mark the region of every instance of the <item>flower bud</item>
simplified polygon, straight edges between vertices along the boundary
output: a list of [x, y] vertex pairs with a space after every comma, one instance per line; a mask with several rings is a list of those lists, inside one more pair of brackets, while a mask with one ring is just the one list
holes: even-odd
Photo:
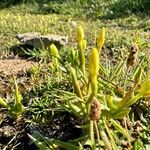
[[88, 116], [90, 116], [90, 120], [95, 121], [99, 119], [100, 118], [101, 110], [101, 105], [97, 98], [95, 97], [93, 97], [93, 99], [91, 103], [90, 111], [90, 115]]
[[79, 49], [81, 50], [85, 50], [87, 45], [87, 41], [84, 39], [80, 41], [79, 44]]
[[98, 36], [96, 43], [99, 51], [101, 49], [105, 41], [105, 28], [103, 27], [99, 34], [99, 38]]
[[53, 57], [60, 58], [57, 47], [53, 44], [51, 44], [50, 47], [51, 54]]
[[97, 77], [99, 70], [99, 57], [98, 50], [95, 48], [93, 48], [90, 55], [89, 60], [89, 68], [90, 80], [94, 80], [95, 78], [96, 77]]
[[84, 75], [85, 75], [85, 53], [86, 45], [87, 43], [85, 39], [82, 40], [78, 43], [79, 47], [79, 58], [80, 66]]
[[84, 30], [82, 26], [78, 26], [77, 29], [77, 41], [79, 42], [83, 40], [84, 38]]
[[131, 67], [135, 64], [137, 59], [138, 46], [139, 45], [135, 44], [131, 47], [130, 53], [127, 60], [127, 68]]

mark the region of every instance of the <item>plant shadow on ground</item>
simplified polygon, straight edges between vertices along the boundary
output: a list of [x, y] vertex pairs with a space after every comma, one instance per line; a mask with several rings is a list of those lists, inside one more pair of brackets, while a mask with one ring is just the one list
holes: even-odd
[[37, 149], [35, 145], [33, 144], [29, 145], [29, 138], [27, 134], [26, 127], [27, 123], [26, 125], [24, 118], [23, 117], [16, 121], [9, 117], [5, 111], [1, 111], [0, 113], [1, 117], [0, 130], [1, 128], [0, 135], [0, 149], [5, 149], [3, 148], [12, 149], [14, 146], [16, 150], [17, 149], [21, 149], [24, 150]]
[[[1, 128], [0, 135], [0, 148], [3, 149], [6, 145], [8, 150], [14, 148], [18, 150], [34, 150], [38, 149], [34, 143], [31, 143], [30, 139], [28, 136], [28, 134], [34, 134], [34, 132], [38, 132], [45, 136], [49, 137], [50, 138], [56, 138], [65, 141], [72, 140], [78, 138], [82, 135], [82, 130], [75, 126], [81, 124], [81, 120], [78, 119], [74, 116], [67, 112], [60, 112], [54, 116], [53, 120], [55, 121], [49, 125], [45, 124], [45, 126], [43, 123], [33, 124], [26, 122], [27, 119], [32, 116], [32, 113], [27, 113], [17, 120], [14, 120], [7, 115], [5, 111], [1, 111], [0, 114], [1, 114], [1, 118], [0, 130]], [[47, 114], [48, 115], [49, 111]]]
[[13, 53], [13, 55], [16, 55], [22, 58], [29, 58], [30, 56], [26, 54], [26, 51], [30, 50], [34, 50], [34, 47], [32, 45], [24, 44], [18, 44], [13, 46], [12, 46], [9, 48], [11, 53]]

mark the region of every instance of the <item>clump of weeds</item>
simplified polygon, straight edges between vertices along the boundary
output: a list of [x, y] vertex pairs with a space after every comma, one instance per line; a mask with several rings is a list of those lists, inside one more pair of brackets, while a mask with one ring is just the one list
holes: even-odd
[[[49, 57], [50, 61], [49, 65], [51, 74], [47, 76], [47, 87], [50, 89], [45, 93], [55, 100], [56, 107], [60, 110], [64, 110], [82, 120], [77, 127], [82, 130], [82, 136], [76, 139], [67, 141], [67, 142], [55, 139], [45, 137], [36, 131], [31, 135], [29, 136], [39, 148], [54, 149], [60, 148], [65, 149], [85, 149], [88, 147], [93, 150], [98, 149], [113, 149], [115, 150], [124, 148], [129, 149], [146, 148], [149, 144], [149, 139], [146, 140], [146, 145], [144, 145], [145, 137], [148, 137], [146, 130], [148, 131], [147, 120], [143, 125], [143, 122], [135, 121], [137, 116], [133, 112], [131, 108], [137, 104], [137, 102], [141, 102], [145, 103], [145, 99], [149, 98], [150, 90], [150, 78], [146, 70], [148, 66], [146, 62], [146, 55], [140, 56], [139, 45], [137, 43], [133, 43], [129, 49], [129, 53], [123, 57], [114, 65], [110, 64], [106, 58], [105, 62], [101, 63], [101, 54], [103, 50], [103, 45], [107, 42], [104, 35], [107, 34], [105, 27], [101, 29], [95, 39], [93, 46], [88, 46], [83, 27], [78, 25], [76, 34], [77, 47], [71, 48], [67, 52], [64, 50], [65, 54], [64, 56], [60, 54], [56, 46], [52, 44], [49, 49], [50, 53]], [[141, 128], [144, 124], [147, 126], [145, 130]], [[52, 77], [52, 73], [56, 78]]]

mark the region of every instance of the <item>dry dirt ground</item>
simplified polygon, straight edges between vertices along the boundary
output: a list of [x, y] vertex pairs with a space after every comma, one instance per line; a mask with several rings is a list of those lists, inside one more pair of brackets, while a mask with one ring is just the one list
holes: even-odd
[[[38, 65], [38, 63], [32, 60], [25, 59], [21, 58], [11, 57], [13, 58], [6, 58], [0, 59], [0, 95], [1, 97], [5, 97], [6, 98], [9, 93], [10, 95], [12, 88], [11, 90], [12, 83], [11, 85], [10, 81], [14, 75], [18, 77], [19, 76], [20, 76], [19, 78], [21, 81], [21, 77], [24, 79], [23, 77], [26, 73], [28, 71], [33, 67], [37, 65]], [[22, 84], [25, 84], [25, 82], [24, 80]]]
[[[11, 149], [12, 147], [11, 148], [12, 142], [14, 146], [15, 145], [15, 141], [17, 141], [17, 143], [20, 143], [19, 148], [22, 149], [36, 149], [34, 144], [33, 148], [31, 144], [31, 146], [28, 146], [28, 143], [29, 139], [25, 130], [25, 124], [24, 120], [16, 122], [10, 118], [9, 117], [3, 110], [0, 110], [0, 149], [6, 148], [7, 149]], [[0, 59], [0, 97], [6, 98], [8, 96], [6, 95], [12, 93], [11, 88], [12, 84], [11, 86], [9, 79], [10, 80], [14, 74], [16, 76], [20, 75], [22, 76], [33, 67], [37, 65], [38, 63], [34, 61], [26, 59], [15, 57], [7, 58]], [[9, 145], [8, 143], [14, 138], [14, 139]], [[20, 138], [20, 142], [19, 140]]]
[[14, 75], [22, 72], [26, 72], [28, 70], [32, 67], [38, 64], [34, 61], [20, 58], [15, 58], [15, 57], [13, 58], [1, 59], [0, 62], [0, 74], [8, 76], [9, 75]]

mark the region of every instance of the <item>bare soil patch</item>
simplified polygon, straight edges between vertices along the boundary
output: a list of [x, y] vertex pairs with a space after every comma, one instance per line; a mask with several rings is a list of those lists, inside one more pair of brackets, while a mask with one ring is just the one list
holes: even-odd
[[32, 67], [38, 64], [37, 63], [37, 62], [31, 60], [19, 58], [9, 58], [5, 59], [1, 59], [0, 62], [0, 73], [7, 76], [8, 75], [14, 75], [22, 72], [26, 72], [28, 70]]
[[[11, 81], [13, 75], [18, 76], [16, 77], [20, 79], [18, 80], [22, 80], [19, 83], [21, 82], [24, 87], [27, 83], [27, 79], [26, 75], [27, 73], [30, 69], [31, 68], [37, 65], [38, 65], [38, 63], [32, 60], [25, 59], [21, 58], [11, 57], [13, 58], [6, 58], [0, 59], [0, 96], [2, 97], [6, 97], [12, 93], [12, 85], [10, 81]], [[22, 87], [18, 88], [21, 89], [21, 88]]]

